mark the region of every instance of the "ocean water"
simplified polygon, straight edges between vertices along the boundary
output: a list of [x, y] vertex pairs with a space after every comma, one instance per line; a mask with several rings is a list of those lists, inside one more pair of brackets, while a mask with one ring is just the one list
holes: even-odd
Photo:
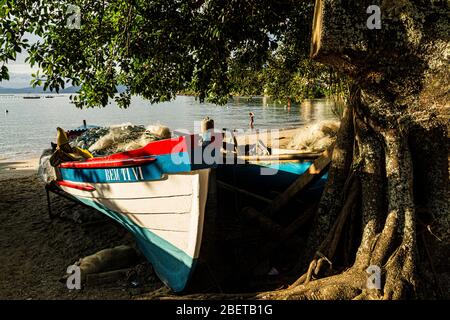
[[153, 104], [138, 97], [134, 97], [130, 107], [125, 110], [119, 108], [113, 103], [104, 108], [78, 109], [70, 103], [69, 95], [56, 95], [51, 99], [43, 96], [39, 99], [23, 99], [24, 95], [0, 95], [0, 159], [10, 159], [17, 160], [40, 156], [43, 149], [48, 148], [56, 136], [56, 127], [71, 129], [81, 126], [85, 119], [88, 125], [96, 125], [105, 126], [126, 123], [141, 125], [163, 124], [174, 130], [186, 130], [193, 131], [200, 121], [207, 116], [214, 119], [216, 128], [248, 129], [249, 123], [249, 112], [254, 112], [255, 128], [266, 129], [297, 127], [320, 120], [334, 119], [331, 102], [324, 100], [312, 100], [306, 101], [300, 105], [294, 105], [290, 108], [284, 105], [275, 104], [264, 98], [254, 98], [249, 101], [245, 98], [232, 98], [225, 107], [207, 103], [201, 104], [193, 97], [185, 96], [180, 96], [172, 102]]

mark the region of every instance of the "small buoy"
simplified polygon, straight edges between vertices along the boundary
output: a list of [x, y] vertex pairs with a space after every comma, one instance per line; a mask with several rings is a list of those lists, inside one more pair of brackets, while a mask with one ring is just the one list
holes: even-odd
[[6, 109], [5, 112], [7, 114], [10, 112]]

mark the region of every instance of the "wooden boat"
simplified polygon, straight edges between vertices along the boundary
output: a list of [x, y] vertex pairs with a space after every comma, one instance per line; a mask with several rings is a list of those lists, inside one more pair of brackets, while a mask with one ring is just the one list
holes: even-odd
[[[282, 192], [307, 171], [318, 154], [302, 153], [291, 150], [270, 148], [270, 154], [260, 157], [228, 151], [223, 141], [222, 132], [214, 132], [209, 143], [204, 143], [200, 135], [185, 135], [174, 138], [152, 142], [142, 148], [109, 156], [73, 162], [64, 162], [56, 168], [58, 178], [55, 184], [59, 190], [96, 209], [120, 223], [134, 235], [142, 253], [152, 264], [156, 273], [163, 282], [176, 292], [184, 290], [195, 269], [200, 252], [211, 173], [212, 168], [223, 184], [231, 185], [237, 190], [249, 190], [262, 200], [267, 199], [265, 191], [273, 190]], [[323, 184], [315, 181], [315, 188], [311, 189], [314, 194], [320, 193]], [[213, 158], [212, 161], [203, 157], [206, 148]], [[238, 142], [241, 137], [237, 137], [233, 149], [237, 150]], [[319, 181], [323, 182], [327, 175], [320, 174]], [[268, 174], [262, 175], [260, 169], [268, 170]], [[249, 136], [239, 145], [243, 147]], [[266, 139], [270, 146], [275, 145]], [[228, 161], [231, 155], [233, 161]]]
[[38, 96], [23, 96], [23, 99], [39, 99], [42, 97]]
[[64, 192], [74, 197], [79, 201], [98, 210], [117, 221], [134, 234], [141, 251], [152, 264], [156, 273], [165, 284], [177, 292], [185, 288], [194, 270], [200, 250], [210, 171], [214, 165], [196, 161], [195, 154], [204, 151], [199, 135], [189, 135], [176, 138], [152, 142], [142, 148], [105, 157], [73, 162], [65, 162], [56, 167], [58, 179], [55, 184]]

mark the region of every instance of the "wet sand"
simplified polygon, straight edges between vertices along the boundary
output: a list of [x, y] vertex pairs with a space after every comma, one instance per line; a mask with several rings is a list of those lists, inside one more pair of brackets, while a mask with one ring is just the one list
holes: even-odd
[[[124, 244], [133, 245], [134, 241], [132, 235], [110, 219], [105, 218], [88, 223], [81, 224], [69, 219], [54, 218], [50, 219], [48, 215], [46, 196], [44, 186], [37, 176], [37, 159], [26, 161], [0, 161], [0, 299], [132, 299], [143, 293], [159, 288], [163, 285], [154, 277], [150, 283], [146, 282], [146, 288], [133, 288], [127, 283], [116, 282], [87, 286], [80, 290], [68, 290], [65, 283], [59, 281], [65, 274], [67, 267], [82, 257], [92, 254], [100, 250]], [[59, 197], [52, 196], [52, 207], [56, 211], [73, 214], [74, 212], [84, 215], [98, 215], [95, 210], [77, 205]], [[152, 269], [144, 261], [139, 267]]]

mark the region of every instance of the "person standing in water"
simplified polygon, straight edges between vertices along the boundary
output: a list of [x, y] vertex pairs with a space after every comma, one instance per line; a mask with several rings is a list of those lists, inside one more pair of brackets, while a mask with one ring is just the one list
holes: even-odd
[[250, 118], [250, 124], [249, 122], [250, 129], [254, 129], [254, 115], [251, 111], [249, 114]]

